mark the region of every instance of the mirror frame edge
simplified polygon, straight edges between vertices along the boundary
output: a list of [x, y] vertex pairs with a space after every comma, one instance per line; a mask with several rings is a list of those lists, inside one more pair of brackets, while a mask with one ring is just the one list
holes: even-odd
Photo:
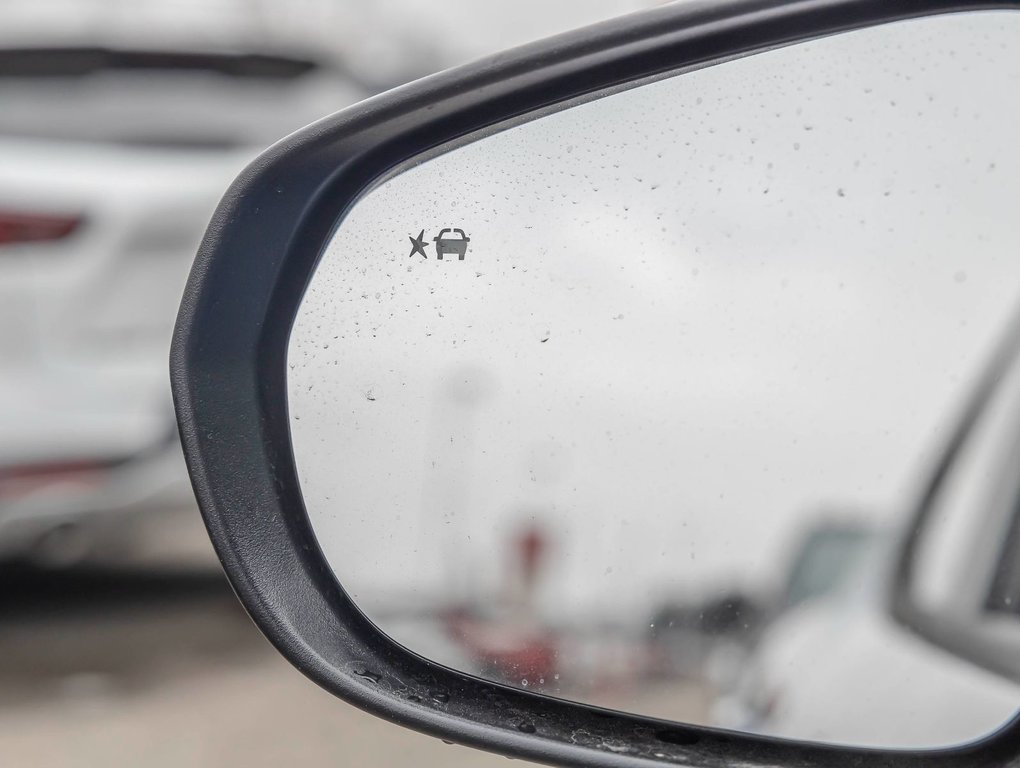
[[840, 747], [764, 737], [629, 715], [531, 693], [454, 671], [411, 653], [380, 632], [347, 596], [320, 552], [303, 507], [289, 436], [285, 358], [291, 326], [307, 284], [339, 219], [376, 180], [411, 158], [506, 121], [630, 82], [765, 49], [892, 21], [969, 10], [1020, 9], [1020, 1], [902, 0], [726, 0], [662, 7], [577, 30], [397, 88], [314, 123], [270, 148], [247, 168], [228, 190], [210, 223], [185, 289], [171, 350], [171, 383], [185, 456], [205, 523], [231, 584], [258, 627], [292, 664], [324, 689], [373, 714], [440, 738], [502, 754], [558, 765], [624, 767], [660, 760], [663, 764], [833, 766], [865, 761], [874, 766], [999, 766], [1013, 763], [1020, 752], [1020, 717], [985, 739], [951, 749], [911, 751]]
[[892, 618], [905, 630], [934, 645], [983, 669], [1016, 682], [1020, 682], [1020, 660], [1000, 643], [995, 642], [955, 622], [947, 623], [917, 603], [912, 597], [911, 586], [920, 546], [935, 503], [972, 435], [984, 416], [1003, 379], [1020, 354], [1020, 312], [1016, 312], [1010, 319], [1005, 332], [994, 346], [989, 359], [979, 375], [975, 386], [964, 401], [952, 430], [937, 456], [935, 464], [922, 486], [921, 491], [896, 544], [895, 563], [887, 595], [886, 606]]

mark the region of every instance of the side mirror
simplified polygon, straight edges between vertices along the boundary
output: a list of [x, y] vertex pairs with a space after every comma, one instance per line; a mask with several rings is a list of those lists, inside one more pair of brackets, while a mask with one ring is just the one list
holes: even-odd
[[[819, 509], [910, 510], [908, 489], [940, 449], [941, 436], [989, 356], [998, 367], [1010, 356], [995, 346], [1020, 300], [1015, 254], [1020, 235], [1018, 3], [828, 0], [784, 4], [740, 0], [664, 7], [571, 33], [407, 85], [315, 123], [267, 150], [230, 188], [209, 227], [182, 303], [170, 362], [175, 404], [192, 481], [212, 539], [239, 599], [279, 651], [317, 684], [369, 712], [447, 740], [512, 756], [565, 765], [991, 766], [1012, 764], [1020, 753], [1015, 643], [995, 641], [1007, 660], [988, 665], [950, 640], [938, 612], [914, 610], [912, 549], [897, 548], [894, 531], [918, 528], [909, 516], [863, 520], [817, 513]], [[1011, 606], [1020, 584], [1013, 566], [969, 583], [973, 598]], [[994, 535], [967, 539], [961, 562], [1016, 545], [1007, 511]], [[796, 571], [796, 599], [775, 600]], [[1020, 485], [1002, 482], [1006, 511]], [[955, 615], [955, 626], [972, 627], [974, 612]], [[811, 530], [810, 551], [789, 559]]]

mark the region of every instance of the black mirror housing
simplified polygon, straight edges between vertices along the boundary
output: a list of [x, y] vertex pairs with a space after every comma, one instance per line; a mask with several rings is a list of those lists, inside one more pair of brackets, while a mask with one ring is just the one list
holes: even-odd
[[[237, 594], [261, 630], [287, 659], [321, 687], [375, 715], [447, 740], [521, 758], [561, 765], [621, 767], [648, 763], [711, 766], [996, 766], [1012, 765], [1020, 752], [1020, 718], [986, 740], [955, 749], [922, 752], [849, 749], [765, 738], [623, 714], [541, 696], [456, 672], [414, 655], [381, 633], [360, 611], [327, 566], [309, 525], [299, 488], [289, 434], [286, 388], [286, 352], [291, 327], [308, 281], [340, 218], [361, 194], [399, 167], [482, 131], [643, 81], [778, 46], [896, 20], [962, 10], [1020, 8], [1020, 3], [935, 0], [808, 0], [786, 3], [757, 0], [730, 0], [664, 7], [590, 27], [406, 85], [317, 122], [270, 148], [237, 179], [221, 202], [199, 251], [180, 311], [171, 354], [171, 377], [180, 430], [196, 494], [214, 545]], [[442, 231], [447, 258], [462, 258], [469, 238], [456, 229]]]

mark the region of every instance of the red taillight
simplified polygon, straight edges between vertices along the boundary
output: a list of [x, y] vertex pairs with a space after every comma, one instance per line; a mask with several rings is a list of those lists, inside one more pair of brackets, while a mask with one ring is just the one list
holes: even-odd
[[41, 488], [63, 482], [73, 482], [79, 485], [98, 485], [116, 463], [115, 461], [77, 460], [68, 460], [30, 464], [0, 466], [0, 499], [7, 500], [27, 495]]
[[59, 240], [69, 236], [80, 226], [82, 220], [81, 216], [41, 214], [0, 210], [0, 246], [16, 244]]

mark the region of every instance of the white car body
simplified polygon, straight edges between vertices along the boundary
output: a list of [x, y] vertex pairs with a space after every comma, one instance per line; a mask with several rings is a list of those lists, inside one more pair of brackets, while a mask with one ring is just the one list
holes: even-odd
[[[301, 126], [369, 95], [338, 62], [292, 47], [292, 35], [274, 41], [270, 24], [252, 28], [244, 7], [217, 4], [189, 7], [192, 24], [162, 27], [150, 15], [125, 13], [105, 4], [79, 6], [78, 12], [30, 14], [33, 3], [4, 9], [11, 23], [0, 25], [0, 165], [0, 557], [25, 553], [55, 529], [103, 521], [107, 531], [123, 527], [124, 515], [195, 507], [177, 439], [168, 382], [168, 351], [176, 313], [193, 257], [216, 203], [242, 168], [269, 144]], [[236, 73], [228, 68], [246, 55], [295, 60], [310, 70], [295, 76]], [[69, 234], [28, 242], [15, 235], [24, 217], [76, 221]], [[19, 73], [20, 56], [30, 62], [33, 51], [57, 73]], [[190, 56], [212, 56], [208, 73]], [[217, 72], [217, 57], [226, 57], [227, 69]], [[127, 66], [115, 59], [125, 51], [132, 58]], [[67, 64], [49, 51], [70, 52]]]
[[866, 745], [894, 748], [929, 748], [963, 743], [996, 730], [1015, 715], [1020, 697], [1020, 686], [936, 646], [897, 623], [871, 595], [859, 594], [806, 603], [783, 616], [764, 634], [736, 695], [726, 698], [717, 708], [716, 717], [722, 726], [791, 738], [859, 746]]
[[[718, 704], [715, 718], [720, 725], [773, 735], [842, 744], [902, 748], [930, 748], [962, 744], [992, 733], [1014, 718], [1020, 708], [1020, 686], [1015, 671], [995, 662], [996, 647], [1015, 662], [1020, 622], [1010, 589], [998, 587], [1002, 605], [997, 607], [994, 597], [1003, 574], [1017, 573], [1016, 532], [1020, 523], [1020, 475], [1015, 471], [1020, 454], [1020, 345], [1013, 327], [1012, 343], [996, 360], [988, 389], [980, 391], [971, 414], [930, 489], [924, 489], [924, 517], [904, 520], [898, 533], [878, 535], [841, 590], [783, 613], [768, 627], [743, 671], [737, 689]], [[925, 631], [893, 610], [894, 590], [904, 556], [909, 564], [906, 598], [930, 625]], [[933, 636], [933, 628], [957, 633], [953, 650]], [[914, 542], [910, 551], [901, 546], [908, 538]]]

